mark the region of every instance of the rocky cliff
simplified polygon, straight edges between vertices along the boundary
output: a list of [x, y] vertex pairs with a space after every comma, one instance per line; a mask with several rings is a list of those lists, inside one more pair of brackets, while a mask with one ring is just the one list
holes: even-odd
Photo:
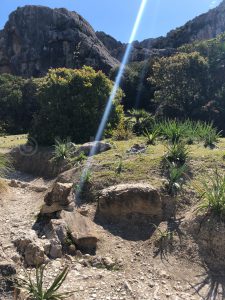
[[108, 51], [97, 37], [93, 29], [81, 16], [74, 12], [71, 12], [65, 9], [51, 9], [47, 7], [39, 6], [26, 6], [19, 8], [10, 15], [9, 19], [4, 28], [0, 33], [0, 73], [8, 72], [16, 75], [29, 76], [40, 76], [46, 73], [49, 68], [54, 67], [78, 67], [84, 64], [90, 65], [96, 69], [100, 69], [107, 72], [119, 62], [110, 55]]

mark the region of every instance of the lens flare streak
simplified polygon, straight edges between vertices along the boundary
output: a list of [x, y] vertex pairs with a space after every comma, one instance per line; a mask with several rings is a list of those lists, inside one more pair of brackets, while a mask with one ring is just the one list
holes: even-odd
[[79, 190], [81, 189], [84, 183], [86, 175], [91, 166], [93, 157], [93, 155], [95, 155], [98, 145], [98, 141], [100, 141], [107, 123], [112, 108], [113, 102], [114, 99], [119, 88], [122, 77], [126, 66], [128, 62], [129, 58], [132, 48], [132, 43], [134, 42], [141, 20], [148, 0], [142, 0], [136, 19], [134, 25], [126, 50], [124, 56], [120, 65], [118, 73], [116, 77], [114, 85], [107, 103], [106, 107], [95, 138], [95, 142], [93, 147], [91, 148], [88, 160], [82, 173]]

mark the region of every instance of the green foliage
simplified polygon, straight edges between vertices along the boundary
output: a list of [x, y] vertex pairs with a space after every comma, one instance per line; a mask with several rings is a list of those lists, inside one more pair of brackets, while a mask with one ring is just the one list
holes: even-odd
[[167, 146], [167, 149], [166, 160], [177, 165], [181, 165], [185, 164], [187, 160], [189, 155], [189, 151], [185, 144], [183, 142], [179, 142], [179, 143], [172, 144]]
[[19, 278], [17, 280], [17, 284], [18, 288], [26, 292], [31, 299], [34, 300], [62, 300], [67, 298], [73, 295], [75, 293], [73, 292], [59, 292], [60, 287], [62, 286], [65, 281], [68, 274], [68, 267], [64, 268], [64, 269], [61, 273], [57, 275], [51, 285], [47, 288], [44, 287], [45, 281], [45, 277], [44, 273], [45, 269], [45, 266], [42, 266], [36, 269], [36, 271], [35, 278], [33, 279], [30, 273], [26, 273], [26, 275], [25, 279]]
[[118, 141], [127, 140], [132, 137], [132, 133], [130, 127], [129, 129], [129, 124], [126, 122], [124, 117], [121, 117], [121, 118], [117, 127], [113, 132], [112, 135], [112, 139]]
[[187, 170], [187, 166], [186, 164], [180, 165], [174, 164], [176, 163], [170, 163], [169, 161], [168, 176], [168, 182], [167, 189], [169, 194], [173, 196], [177, 194], [182, 188], [182, 186], [184, 182], [184, 178], [186, 174]]
[[174, 117], [179, 116], [185, 118], [192, 117], [192, 118], [196, 116], [196, 111], [200, 110], [205, 100], [205, 96], [207, 95], [208, 87], [208, 68], [209, 68], [207, 59], [202, 56], [197, 52], [193, 52], [191, 53], [179, 53], [170, 57], [164, 57], [155, 62], [153, 69], [153, 75], [151, 78], [151, 82], [155, 84], [156, 88], [155, 96], [155, 100], [160, 107], [161, 113], [170, 117]]
[[202, 201], [198, 208], [199, 211], [205, 211], [221, 218], [225, 218], [225, 177], [224, 175], [220, 175], [217, 169], [216, 169], [213, 174], [208, 180], [203, 181], [202, 185], [197, 187], [197, 190], [202, 200]]
[[[73, 142], [80, 143], [89, 141], [91, 137], [95, 136], [103, 114], [113, 84], [101, 71], [97, 72], [90, 67], [84, 67], [78, 70], [66, 69], [50, 69], [47, 75], [41, 81], [38, 97], [41, 107], [39, 112], [35, 117], [32, 128], [29, 134], [41, 144], [52, 145], [56, 137], [59, 136], [63, 139], [69, 136]], [[120, 102], [123, 92], [119, 90], [114, 100], [110, 118], [109, 120], [111, 128], [115, 128], [119, 122], [123, 111]]]
[[157, 127], [156, 129], [155, 129], [151, 132], [149, 132], [146, 128], [144, 135], [147, 139], [147, 144], [150, 145], [155, 145], [156, 139], [158, 138], [160, 131]]
[[148, 112], [143, 109], [133, 109], [128, 111], [129, 117], [128, 119], [131, 125], [132, 129], [133, 132], [137, 135], [142, 135], [144, 134], [146, 130], [152, 130], [154, 122], [154, 117]]
[[159, 131], [158, 135], [169, 142], [173, 144], [185, 143], [190, 145], [191, 144], [202, 141], [206, 147], [213, 147], [218, 141], [221, 135], [221, 132], [218, 132], [217, 128], [211, 123], [203, 122], [197, 121], [199, 122], [192, 121], [188, 119], [185, 121], [179, 121], [175, 119], [174, 120], [170, 120], [155, 122], [154, 126], [155, 130]]
[[202, 140], [204, 142], [204, 146], [207, 147], [214, 147], [217, 142], [218, 142], [220, 137], [221, 137], [221, 132], [218, 132], [216, 128], [214, 127], [213, 123], [198, 123], [197, 126], [197, 130], [200, 140]]
[[9, 134], [13, 134], [26, 133], [31, 125], [32, 118], [34, 113], [38, 111], [39, 107], [36, 96], [37, 89], [38, 83], [38, 79], [25, 79], [11, 75], [7, 74], [2, 74], [0, 77], [0, 108], [1, 106], [0, 115], [0, 128]]
[[172, 143], [178, 143], [184, 137], [185, 127], [182, 123], [176, 120], [170, 120], [168, 121], [162, 122], [160, 125], [161, 132], [165, 139]]
[[85, 152], [81, 152], [76, 158], [76, 160], [79, 164], [80, 163], [86, 160], [87, 158], [87, 156], [83, 153]]
[[91, 170], [86, 170], [88, 171], [85, 171], [84, 175], [82, 179], [83, 179], [83, 183], [86, 184], [92, 183], [91, 182], [92, 178], [92, 174]]
[[[123, 74], [120, 86], [124, 92], [122, 103], [123, 103], [125, 110], [136, 108], [143, 108], [147, 110], [152, 110], [154, 105], [152, 101], [154, 94], [154, 88], [152, 84], [147, 80], [152, 74], [152, 67], [154, 59], [144, 61], [140, 62], [135, 62], [131, 63], [126, 66], [124, 74]], [[118, 72], [118, 67], [111, 70], [110, 78], [114, 81]]]
[[65, 160], [69, 160], [71, 158], [72, 150], [72, 146], [70, 140], [63, 140], [63, 141], [58, 138], [56, 140], [55, 138], [55, 143], [54, 147], [53, 158], [54, 161], [59, 162]]

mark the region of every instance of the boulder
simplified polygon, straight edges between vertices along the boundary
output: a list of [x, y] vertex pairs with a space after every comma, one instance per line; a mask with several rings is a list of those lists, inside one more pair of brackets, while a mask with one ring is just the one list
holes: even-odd
[[122, 184], [110, 187], [103, 190], [100, 195], [99, 200], [99, 204], [98, 208], [100, 215], [102, 215], [113, 220], [126, 220], [136, 216], [141, 220], [139, 217], [147, 217], [153, 220], [162, 220], [163, 216], [162, 201], [159, 193], [157, 189], [148, 184], [140, 183], [135, 184]]
[[71, 211], [74, 209], [73, 193], [72, 191], [73, 183], [64, 183], [56, 182], [53, 187], [53, 188], [50, 192], [46, 194], [44, 201], [45, 203], [41, 210], [41, 214], [50, 214], [59, 211], [63, 210], [63, 209]]
[[59, 214], [62, 219], [66, 224], [69, 233], [72, 240], [78, 249], [79, 249], [86, 252], [91, 252], [95, 250], [97, 246], [98, 238], [98, 236], [95, 229], [95, 224], [89, 219], [83, 216], [77, 212], [76, 211], [72, 212], [63, 211]]
[[89, 156], [92, 149], [95, 147], [95, 150], [93, 154], [92, 155], [98, 154], [109, 150], [112, 148], [111, 144], [103, 141], [97, 141], [99, 142], [94, 141], [96, 142], [89, 142], [82, 145], [77, 149], [76, 154], [77, 155], [81, 154], [79, 153], [83, 153], [87, 156]]
[[31, 266], [37, 266], [42, 264], [45, 263], [46, 259], [43, 241], [38, 239], [34, 231], [30, 230], [32, 231], [20, 233], [22, 234], [13, 241], [13, 242], [17, 249], [17, 250], [24, 258], [26, 265]]

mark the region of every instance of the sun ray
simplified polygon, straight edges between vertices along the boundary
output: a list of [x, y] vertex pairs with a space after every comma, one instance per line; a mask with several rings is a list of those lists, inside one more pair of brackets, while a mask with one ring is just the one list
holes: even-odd
[[[134, 41], [144, 12], [147, 4], [149, 0], [142, 0], [139, 9], [134, 25], [132, 30], [126, 50], [121, 63], [119, 69], [117, 76], [109, 98], [101, 121], [97, 132], [95, 138], [95, 142], [100, 141], [107, 123], [112, 108], [113, 102], [114, 99], [118, 90], [126, 65], [127, 65], [132, 48], [132, 44]], [[81, 190], [84, 183], [84, 180], [92, 164], [93, 158], [93, 156], [96, 152], [97, 147], [97, 143], [95, 143], [91, 150], [86, 164], [82, 173], [80, 182], [79, 187], [79, 192]], [[77, 195], [76, 200], [76, 204], [79, 205], [79, 195]]]

